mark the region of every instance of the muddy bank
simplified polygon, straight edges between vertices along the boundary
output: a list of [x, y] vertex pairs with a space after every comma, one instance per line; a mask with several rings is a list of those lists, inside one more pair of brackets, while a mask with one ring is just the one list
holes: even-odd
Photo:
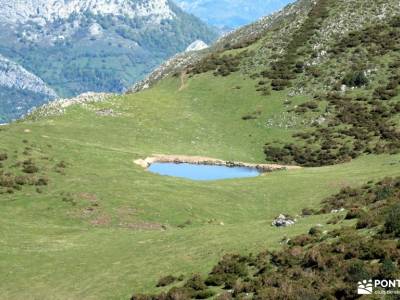
[[302, 169], [298, 166], [292, 166], [273, 164], [258, 164], [248, 163], [233, 161], [226, 161], [207, 157], [197, 156], [173, 155], [162, 155], [158, 154], [144, 159], [139, 159], [134, 161], [134, 163], [143, 167], [147, 169], [151, 164], [156, 163], [186, 163], [204, 165], [212, 165], [232, 167], [243, 167], [254, 168], [262, 172], [269, 172], [281, 170], [291, 170]]

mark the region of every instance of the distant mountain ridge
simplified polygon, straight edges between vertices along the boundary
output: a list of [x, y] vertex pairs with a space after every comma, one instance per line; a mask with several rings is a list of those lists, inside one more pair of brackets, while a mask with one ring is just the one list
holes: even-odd
[[[216, 38], [217, 34], [197, 18], [184, 12], [170, 0], [110, 0], [60, 1], [28, 0], [12, 2], [0, 0], [0, 54], [19, 65], [42, 80], [61, 97], [72, 97], [89, 91], [98, 92], [122, 92], [135, 82], [141, 79], [159, 64], [175, 54], [184, 50], [195, 41], [200, 40], [208, 44]], [[30, 105], [23, 105], [22, 114], [31, 104], [39, 105], [47, 100], [30, 101], [29, 96], [26, 100]], [[4, 120], [18, 117], [18, 115], [6, 116], [2, 115]], [[12, 98], [6, 98], [1, 103], [12, 103]]]
[[90, 12], [99, 15], [111, 14], [117, 16], [126, 16], [131, 18], [136, 17], [152, 17], [152, 21], [156, 20], [160, 21], [164, 19], [169, 19], [175, 16], [169, 5], [168, 0], [127, 1], [115, 0], [91, 0], [87, 1], [77, 0], [64, 1], [56, 0], [43, 0], [17, 1], [13, 2], [1, 0], [0, 4], [2, 8], [2, 12], [0, 16], [0, 20], [7, 23], [21, 23], [32, 22], [42, 24], [45, 22], [53, 22], [62, 19], [68, 19], [71, 15], [86, 12]]
[[45, 82], [19, 65], [0, 55], [0, 123], [4, 123], [10, 119], [18, 116], [28, 110], [33, 106], [39, 104], [52, 100], [58, 97], [55, 91], [47, 86]]

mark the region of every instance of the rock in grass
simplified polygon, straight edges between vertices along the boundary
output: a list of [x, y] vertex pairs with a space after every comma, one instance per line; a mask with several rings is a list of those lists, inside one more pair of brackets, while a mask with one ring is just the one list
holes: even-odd
[[279, 227], [284, 227], [291, 226], [295, 224], [297, 220], [285, 215], [281, 214], [272, 222], [272, 226]]

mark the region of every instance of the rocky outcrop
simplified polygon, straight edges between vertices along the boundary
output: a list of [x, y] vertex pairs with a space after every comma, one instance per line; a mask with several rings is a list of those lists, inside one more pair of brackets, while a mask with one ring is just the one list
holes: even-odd
[[226, 161], [207, 157], [197, 156], [173, 155], [162, 155], [158, 154], [144, 159], [139, 159], [134, 161], [135, 164], [139, 165], [144, 168], [148, 168], [152, 164], [157, 162], [162, 163], [185, 163], [207, 165], [215, 165], [233, 167], [243, 167], [254, 168], [262, 172], [269, 172], [281, 170], [292, 170], [301, 169], [301, 167], [295, 166], [290, 166], [274, 164], [262, 164], [248, 163], [233, 161]]
[[57, 98], [56, 92], [52, 89], [48, 87], [44, 81], [35, 75], [31, 73], [21, 66], [14, 62], [8, 59], [0, 54], [0, 87], [5, 87], [20, 90], [30, 91], [38, 94], [42, 94], [52, 99]]
[[185, 52], [198, 51], [203, 50], [209, 47], [206, 43], [201, 40], [197, 40], [192, 43], [186, 48]]
[[28, 110], [32, 107], [41, 105], [59, 97], [58, 96], [55, 91], [51, 88], [40, 78], [27, 70], [20, 65], [1, 55], [0, 56], [0, 123], [7, 123], [22, 116]]
[[[64, 114], [66, 109], [67, 108], [73, 105], [80, 105], [84, 106], [90, 103], [101, 102], [107, 100], [115, 94], [108, 93], [99, 93], [89, 92], [80, 95], [76, 97], [67, 99], [59, 99], [37, 108], [32, 109], [26, 116], [26, 118], [34, 119], [39, 118], [51, 116], [55, 116]], [[101, 115], [113, 115], [115, 112], [110, 113], [109, 111], [96, 111], [96, 114]]]

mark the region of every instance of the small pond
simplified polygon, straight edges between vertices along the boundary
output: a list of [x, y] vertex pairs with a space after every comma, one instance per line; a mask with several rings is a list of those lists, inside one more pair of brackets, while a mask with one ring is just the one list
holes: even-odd
[[260, 171], [254, 168], [242, 167], [233, 167], [210, 165], [203, 165], [183, 163], [153, 163], [148, 169], [150, 172], [162, 175], [185, 178], [193, 180], [203, 181], [212, 180], [217, 180], [239, 178], [254, 177], [258, 176], [262, 173]]

